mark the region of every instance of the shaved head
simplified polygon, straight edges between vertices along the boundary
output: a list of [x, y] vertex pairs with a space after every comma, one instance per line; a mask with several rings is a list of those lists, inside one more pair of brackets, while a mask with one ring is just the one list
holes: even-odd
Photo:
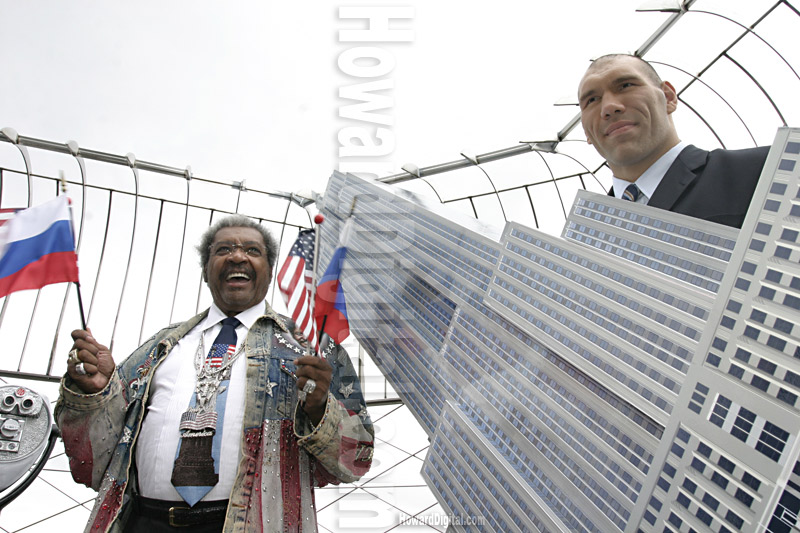
[[657, 160], [680, 141], [671, 117], [678, 104], [677, 92], [670, 82], [662, 81], [650, 64], [635, 55], [615, 54], [600, 57], [591, 64], [584, 75], [578, 89], [578, 96], [581, 109], [581, 120], [588, 142], [605, 158], [615, 177], [633, 182]]
[[588, 73], [597, 68], [605, 66], [609, 63], [617, 60], [621, 58], [632, 58], [639, 62], [643, 68], [641, 72], [649, 78], [655, 85], [660, 85], [663, 81], [650, 63], [638, 56], [630, 54], [607, 54], [593, 60], [586, 72]]

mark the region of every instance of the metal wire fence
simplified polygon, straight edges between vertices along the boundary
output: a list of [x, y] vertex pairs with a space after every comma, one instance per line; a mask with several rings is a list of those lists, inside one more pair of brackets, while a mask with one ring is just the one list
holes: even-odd
[[[296, 235], [295, 229], [312, 225], [307, 206], [312, 202], [288, 192], [249, 189], [245, 181], [226, 182], [194, 176], [190, 170], [137, 160], [132, 154], [118, 155], [82, 148], [74, 141], [60, 143], [18, 135], [12, 128], [3, 128], [0, 141], [0, 208], [21, 208], [42, 202], [58, 194], [60, 173], [64, 173], [72, 199], [83, 297], [89, 327], [119, 354], [128, 354], [144, 339], [164, 325], [190, 316], [211, 302], [203, 285], [194, 247], [200, 233], [218, 217], [234, 212], [251, 216], [270, 228], [280, 241], [280, 260], [286, 255]], [[651, 61], [664, 77], [675, 83], [683, 111], [675, 118], [685, 139], [707, 148], [737, 148], [771, 143], [777, 126], [800, 124], [800, 111], [793, 98], [800, 89], [800, 55], [791, 38], [800, 30], [800, 12], [791, 2], [720, 4], [718, 11], [694, 10], [692, 0], [677, 8], [658, 8], [675, 13], [635, 52]], [[578, 131], [579, 118], [567, 98], [565, 110], [573, 116], [550, 138], [522, 142], [517, 146], [478, 155], [461, 154], [458, 160], [420, 169], [407, 167], [406, 172], [381, 179], [432, 196], [485, 222], [501, 224], [509, 218], [554, 233], [560, 232], [567, 206], [579, 188], [603, 193], [610, 184], [610, 171]], [[0, 340], [6, 353], [0, 362], [0, 375], [55, 380], [63, 374], [70, 331], [80, 324], [75, 289], [62, 284], [10, 295], [0, 303]], [[271, 284], [269, 299], [278, 310], [284, 305]], [[705, 33], [721, 36], [715, 39], [702, 39]]]

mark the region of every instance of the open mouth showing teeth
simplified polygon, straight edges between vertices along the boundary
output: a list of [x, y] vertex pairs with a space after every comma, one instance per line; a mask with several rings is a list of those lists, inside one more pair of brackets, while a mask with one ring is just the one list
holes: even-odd
[[250, 276], [248, 274], [241, 272], [233, 272], [235, 273], [230, 273], [226, 278], [227, 281], [236, 280], [246, 280], [244, 281], [250, 280]]

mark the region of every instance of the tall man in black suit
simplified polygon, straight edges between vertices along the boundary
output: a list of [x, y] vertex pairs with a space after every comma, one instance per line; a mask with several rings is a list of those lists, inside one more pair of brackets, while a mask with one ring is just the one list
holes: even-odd
[[621, 198], [625, 197], [656, 207], [739, 228], [743, 222], [769, 149], [764, 147], [741, 150], [716, 150], [709, 152], [680, 141], [672, 119], [678, 100], [675, 88], [668, 82], [662, 81], [650, 64], [636, 56], [617, 54], [600, 57], [594, 61], [583, 76], [578, 91], [582, 123], [588, 141], [606, 160], [613, 173], [613, 186], [609, 194]]

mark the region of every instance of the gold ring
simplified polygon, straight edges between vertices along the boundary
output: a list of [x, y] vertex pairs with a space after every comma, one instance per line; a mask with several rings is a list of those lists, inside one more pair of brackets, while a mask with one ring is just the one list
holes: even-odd
[[80, 360], [78, 356], [78, 350], [76, 347], [69, 352], [68, 362], [72, 362], [76, 364], [77, 364], [81, 361]]

